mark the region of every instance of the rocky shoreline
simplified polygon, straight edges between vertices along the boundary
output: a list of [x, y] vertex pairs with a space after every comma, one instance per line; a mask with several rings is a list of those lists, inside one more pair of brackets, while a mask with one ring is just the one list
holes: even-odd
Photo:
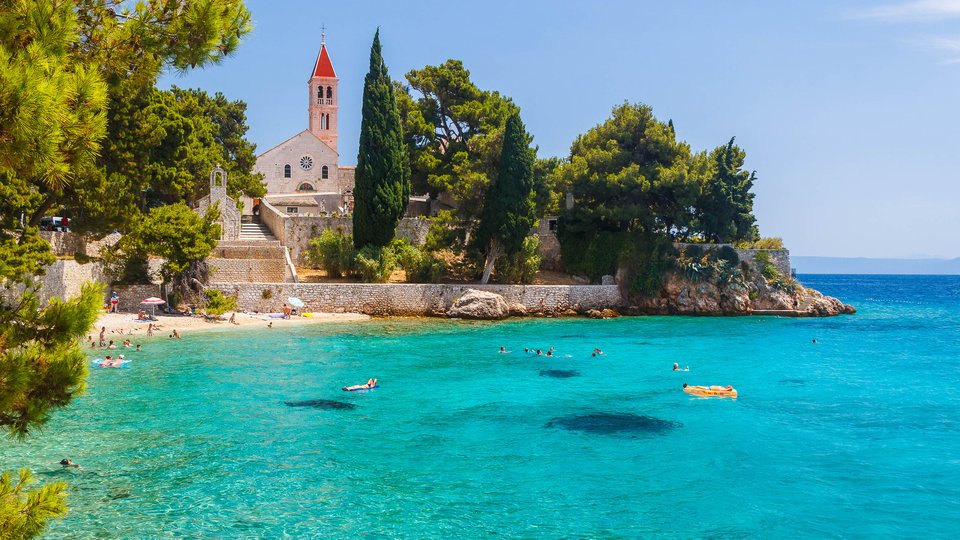
[[498, 320], [510, 317], [545, 316], [583, 316], [591, 318], [611, 318], [623, 315], [687, 315], [720, 316], [771, 315], [799, 317], [824, 317], [856, 313], [856, 309], [836, 298], [824, 295], [818, 291], [793, 283], [788, 286], [778, 286], [761, 276], [747, 282], [739, 281], [721, 285], [706, 281], [695, 282], [676, 274], [669, 274], [657, 297], [631, 297], [621, 306], [613, 306], [603, 309], [581, 309], [577, 306], [556, 310], [530, 310], [519, 304], [511, 305], [500, 295], [493, 292], [469, 289], [447, 309], [429, 313], [437, 317], [483, 320]]

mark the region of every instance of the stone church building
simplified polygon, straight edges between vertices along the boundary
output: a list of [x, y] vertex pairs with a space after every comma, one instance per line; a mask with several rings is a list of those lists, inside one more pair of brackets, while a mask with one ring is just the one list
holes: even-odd
[[[338, 79], [322, 36], [320, 49], [308, 80], [308, 129], [302, 131], [259, 155], [253, 170], [263, 175], [267, 193], [265, 199], [283, 213], [301, 215], [320, 215], [345, 212], [352, 203], [355, 166], [340, 166], [338, 147]], [[244, 197], [243, 214], [253, 214], [256, 202]]]

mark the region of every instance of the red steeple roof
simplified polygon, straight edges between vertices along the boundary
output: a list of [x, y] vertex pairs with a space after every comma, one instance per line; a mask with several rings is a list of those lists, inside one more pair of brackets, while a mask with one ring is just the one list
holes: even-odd
[[314, 66], [312, 77], [325, 77], [336, 78], [336, 75], [324, 43], [321, 43], [321, 48]]

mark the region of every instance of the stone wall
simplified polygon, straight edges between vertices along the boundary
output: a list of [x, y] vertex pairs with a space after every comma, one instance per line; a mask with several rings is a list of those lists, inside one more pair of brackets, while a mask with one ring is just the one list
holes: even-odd
[[[219, 202], [220, 216], [217, 221], [221, 228], [221, 239], [228, 240], [234, 240], [238, 238], [241, 230], [241, 210], [237, 208], [236, 201], [230, 198], [225, 198], [213, 203]], [[194, 211], [203, 216], [211, 205], [211, 196], [207, 195], [200, 199]]]
[[[746, 261], [752, 268], [757, 269], [755, 258], [756, 254], [761, 252], [765, 252], [769, 254], [771, 261], [780, 273], [784, 276], [791, 277], [791, 267], [789, 250], [784, 249], [780, 250], [762, 249], [735, 249], [741, 261]], [[705, 252], [715, 250], [725, 246], [734, 247], [730, 244], [703, 244], [675, 243], [674, 246], [678, 249], [685, 248], [691, 246], [696, 246], [704, 250]]]
[[61, 259], [48, 266], [45, 275], [42, 279], [42, 286], [40, 290], [40, 302], [45, 305], [50, 299], [55, 297], [63, 299], [67, 299], [79, 295], [82, 285], [89, 281], [105, 283], [109, 280], [104, 274], [101, 263], [94, 263], [80, 264], [73, 260], [67, 260]]
[[[268, 203], [264, 202], [261, 205], [261, 220], [279, 240], [281, 244], [289, 249], [292, 261], [297, 265], [306, 265], [306, 258], [305, 253], [309, 246], [309, 241], [327, 229], [335, 230], [340, 229], [346, 234], [352, 234], [352, 217], [306, 216], [290, 216]], [[430, 224], [429, 219], [421, 218], [403, 218], [397, 226], [397, 237], [406, 239], [416, 245], [422, 245], [425, 241]]]
[[76, 233], [48, 231], [40, 231], [40, 236], [50, 243], [52, 251], [56, 256], [72, 256], [78, 253], [82, 253], [90, 257], [99, 257], [100, 247], [108, 247], [114, 245], [120, 238], [120, 233], [114, 233], [98, 240]]
[[541, 268], [547, 270], [562, 270], [561, 251], [561, 247], [555, 231], [551, 229], [551, 223], [555, 227], [557, 222], [556, 218], [544, 218], [539, 220], [534, 231], [539, 240], [541, 257]]
[[[151, 307], [140, 305], [144, 299], [152, 297], [158, 297], [162, 298], [160, 284], [131, 284], [129, 285], [111, 285], [107, 291], [107, 299], [112, 292], [117, 292], [119, 300], [118, 306], [120, 311], [136, 313], [138, 310], [143, 309], [149, 313]], [[160, 309], [159, 305], [156, 309]]]
[[211, 271], [210, 281], [221, 282], [281, 282], [286, 281], [286, 266], [281, 247], [280, 258], [208, 258], [207, 262]]
[[545, 311], [557, 311], [569, 308], [592, 309], [617, 308], [623, 303], [617, 286], [584, 285], [473, 285], [433, 284], [346, 284], [312, 283], [293, 284], [283, 283], [214, 283], [209, 286], [218, 289], [229, 295], [237, 295], [241, 309], [262, 312], [279, 312], [289, 296], [298, 297], [307, 304], [302, 311], [333, 312], [357, 312], [375, 315], [425, 315], [445, 310], [468, 289], [484, 290], [502, 295], [509, 304], [522, 304], [530, 311], [539, 311], [542, 301]]

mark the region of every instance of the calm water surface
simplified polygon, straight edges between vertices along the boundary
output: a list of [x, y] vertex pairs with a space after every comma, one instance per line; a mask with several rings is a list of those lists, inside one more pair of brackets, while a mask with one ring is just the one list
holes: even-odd
[[[670, 537], [803, 537], [954, 536], [960, 525], [960, 277], [802, 276], [804, 283], [858, 306], [858, 315], [825, 319], [648, 317], [611, 320], [529, 320], [494, 323], [388, 320], [356, 324], [194, 335], [175, 342], [155, 337], [125, 370], [91, 370], [88, 392], [25, 444], [5, 440], [0, 447], [0, 468], [31, 467], [44, 480], [69, 481], [71, 513], [49, 527], [47, 538], [268, 538], [633, 537], [653, 534]], [[683, 384], [734, 384], [741, 394], [738, 400], [696, 399], [680, 392]], [[377, 376], [382, 388], [371, 392], [342, 393], [342, 385], [360, 383]], [[557, 347], [559, 358], [535, 358], [523, 354], [523, 347]], [[63, 471], [51, 464], [68, 455], [85, 466], [85, 471]], [[690, 373], [671, 372], [673, 361], [690, 366]], [[590, 357], [593, 346], [603, 348], [605, 356]], [[502, 344], [513, 353], [496, 354]]]

